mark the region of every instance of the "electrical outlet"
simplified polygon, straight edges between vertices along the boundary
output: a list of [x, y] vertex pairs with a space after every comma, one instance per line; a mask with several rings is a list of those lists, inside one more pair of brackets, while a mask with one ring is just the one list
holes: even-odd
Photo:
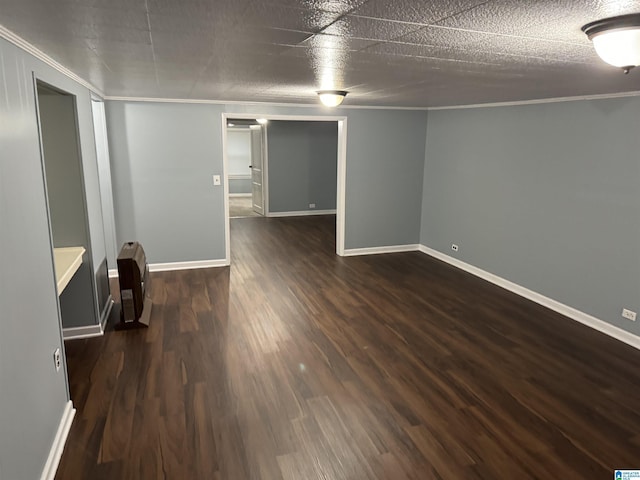
[[459, 248], [457, 244], [452, 244], [451, 246], [451, 250], [455, 252], [458, 252]]
[[59, 348], [57, 348], [54, 352], [53, 356], [54, 358], [54, 363], [56, 371], [57, 372], [60, 370], [61, 366], [61, 353]]
[[622, 317], [632, 321], [636, 321], [636, 312], [623, 308], [622, 313]]
[[310, 203], [309, 206], [309, 208], [314, 209], [316, 208], [316, 204], [314, 203]]

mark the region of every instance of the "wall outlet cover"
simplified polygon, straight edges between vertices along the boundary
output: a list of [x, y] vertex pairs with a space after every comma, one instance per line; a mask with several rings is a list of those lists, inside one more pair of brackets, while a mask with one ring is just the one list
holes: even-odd
[[459, 248], [457, 244], [451, 244], [451, 250], [456, 252], [460, 249]]
[[636, 317], [637, 315], [635, 311], [632, 311], [625, 308], [625, 309], [622, 310], [622, 317], [632, 321], [636, 321]]
[[57, 372], [60, 370], [61, 366], [61, 353], [59, 348], [57, 348], [54, 352], [54, 363], [56, 371]]

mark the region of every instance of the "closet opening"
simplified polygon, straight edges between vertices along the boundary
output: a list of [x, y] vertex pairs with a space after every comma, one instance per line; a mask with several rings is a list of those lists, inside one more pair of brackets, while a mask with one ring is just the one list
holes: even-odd
[[97, 292], [103, 292], [108, 298], [109, 292], [108, 283], [96, 289], [86, 204], [78, 126], [76, 96], [36, 79], [37, 109], [40, 133], [42, 165], [56, 280], [60, 317], [64, 334], [85, 328], [89, 319], [99, 319]]

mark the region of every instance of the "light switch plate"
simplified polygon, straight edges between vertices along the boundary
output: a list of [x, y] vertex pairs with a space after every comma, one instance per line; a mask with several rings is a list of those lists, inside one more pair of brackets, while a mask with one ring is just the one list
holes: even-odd
[[214, 186], [218, 186], [221, 185], [221, 179], [220, 175], [213, 175], [213, 182]]

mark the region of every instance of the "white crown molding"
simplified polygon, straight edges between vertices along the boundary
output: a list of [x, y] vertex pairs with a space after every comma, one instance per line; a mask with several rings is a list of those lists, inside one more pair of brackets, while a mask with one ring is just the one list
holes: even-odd
[[[487, 108], [556, 103], [579, 101], [601, 100], [632, 97], [640, 96], [640, 91], [632, 91], [606, 94], [598, 94], [525, 100], [476, 104], [430, 107], [426, 106], [420, 107], [380, 106], [342, 105], [336, 109], [406, 110], [411, 111], [430, 111]], [[166, 103], [206, 104], [225, 105], [260, 106], [279, 107], [308, 108], [324, 107], [318, 104], [279, 103], [267, 102], [233, 101], [210, 100], [200, 99], [175, 99], [144, 97], [129, 97], [107, 96], [103, 99], [112, 101]], [[232, 112], [228, 112], [229, 116], [237, 117]]]
[[54, 69], [101, 97], [104, 98], [105, 96], [103, 92], [92, 84], [76, 74], [22, 38], [5, 27], [0, 24], [0, 38], [2, 38], [35, 57]]
[[567, 305], [538, 293], [491, 273], [442, 253], [426, 246], [420, 245], [419, 250], [428, 255], [474, 275], [529, 300], [585, 325], [640, 350], [640, 337], [629, 332]]
[[330, 210], [309, 210], [301, 211], [279, 212], [270, 212], [265, 216], [272, 218], [286, 217], [305, 216], [328, 215], [336, 214], [336, 209]]
[[450, 106], [432, 107], [425, 108], [428, 111], [451, 110], [485, 108], [531, 105], [580, 101], [601, 100], [632, 97], [640, 96], [640, 91], [632, 91], [630, 92], [625, 92], [606, 94], [599, 94], [564, 97], [560, 97], [540, 99], [491, 103]]
[[76, 411], [73, 407], [73, 403], [70, 399], [66, 404], [47, 459], [40, 480], [54, 480], [56, 473], [68, 436]]
[[373, 255], [381, 254], [398, 253], [418, 251], [420, 247], [418, 244], [409, 244], [407, 245], [399, 245], [391, 246], [373, 247], [359, 248], [349, 249], [345, 249], [343, 256], [350, 256]]
[[229, 265], [228, 261], [224, 259], [219, 259], [215, 260], [190, 261], [180, 262], [159, 263], [149, 264], [149, 271], [152, 272], [183, 270], [219, 267], [224, 267]]
[[[284, 103], [270, 102], [248, 101], [216, 100], [200, 99], [186, 99], [166, 98], [144, 97], [110, 96], [105, 96], [104, 100], [112, 101], [135, 102], [168, 103], [193, 104], [232, 105], [247, 106], [256, 106], [304, 108], [319, 108], [326, 110], [327, 114], [335, 113], [336, 111], [354, 109], [381, 110], [397, 110], [420, 111], [426, 111], [428, 107], [377, 106], [353, 105], [341, 105], [335, 108], [326, 107], [318, 103], [311, 103], [307, 104], [301, 103]], [[231, 112], [226, 112], [230, 118], [242, 118]]]

